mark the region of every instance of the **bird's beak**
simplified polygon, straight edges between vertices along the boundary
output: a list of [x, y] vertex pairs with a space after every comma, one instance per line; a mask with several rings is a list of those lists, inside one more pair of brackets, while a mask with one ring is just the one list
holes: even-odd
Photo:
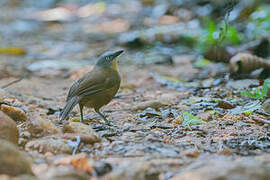
[[120, 55], [120, 54], [124, 52], [123, 50], [118, 50], [120, 51], [116, 51], [113, 56], [114, 56], [113, 60], [114, 59]]

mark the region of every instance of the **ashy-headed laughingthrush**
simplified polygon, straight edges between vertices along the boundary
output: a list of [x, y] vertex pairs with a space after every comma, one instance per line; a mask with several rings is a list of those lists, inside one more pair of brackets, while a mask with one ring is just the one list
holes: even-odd
[[117, 92], [120, 86], [121, 79], [118, 70], [117, 57], [124, 51], [122, 50], [118, 51], [112, 52], [107, 52], [103, 54], [98, 58], [97, 62], [92, 70], [86, 74], [72, 85], [68, 93], [66, 100], [66, 105], [60, 114], [60, 120], [62, 121], [67, 118], [67, 117], [76, 104], [79, 104], [80, 111], [81, 117], [81, 122], [83, 122], [83, 107], [93, 108], [104, 120], [108, 125], [109, 122], [104, 115], [100, 112], [100, 108], [105, 105], [109, 103], [113, 98]]

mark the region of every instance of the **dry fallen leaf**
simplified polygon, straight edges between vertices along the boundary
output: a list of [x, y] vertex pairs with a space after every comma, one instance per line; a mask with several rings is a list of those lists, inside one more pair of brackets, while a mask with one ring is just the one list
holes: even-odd
[[163, 140], [164, 143], [168, 144], [169, 143], [169, 139], [167, 139]]
[[87, 172], [92, 172], [94, 168], [93, 167], [91, 163], [90, 164], [90, 159], [88, 159], [86, 154], [76, 154], [78, 155], [68, 156], [56, 161], [55, 164], [58, 165], [72, 165], [75, 169], [80, 170]]
[[25, 49], [21, 47], [0, 47], [0, 54], [16, 55], [26, 55], [27, 53]]

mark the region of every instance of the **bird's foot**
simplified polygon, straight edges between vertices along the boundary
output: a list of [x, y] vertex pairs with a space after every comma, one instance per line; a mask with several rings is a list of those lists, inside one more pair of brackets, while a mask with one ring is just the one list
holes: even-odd
[[105, 121], [105, 125], [112, 127], [117, 127], [114, 123], [106, 119], [107, 120], [103, 120]]

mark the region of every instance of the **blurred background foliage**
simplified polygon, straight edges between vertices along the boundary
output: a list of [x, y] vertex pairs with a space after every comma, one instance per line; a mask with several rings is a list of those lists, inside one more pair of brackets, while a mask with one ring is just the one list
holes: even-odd
[[[139, 0], [110, 0], [106, 1], [90, 0], [43, 0], [39, 1], [33, 0], [1, 0], [0, 5], [0, 46], [4, 48], [0, 53], [24, 55], [26, 59], [24, 66], [40, 60], [64, 59], [74, 60], [80, 62], [99, 55], [106, 50], [114, 48], [129, 48], [127, 63], [149, 64], [154, 63], [163, 64], [173, 64], [173, 56], [183, 54], [194, 54], [211, 61], [226, 62], [239, 51], [247, 51], [263, 57], [269, 57], [270, 17], [270, 4], [268, 0], [230, 0], [226, 1], [220, 0]], [[24, 50], [13, 49], [18, 46]], [[259, 48], [262, 43], [264, 48]]]

